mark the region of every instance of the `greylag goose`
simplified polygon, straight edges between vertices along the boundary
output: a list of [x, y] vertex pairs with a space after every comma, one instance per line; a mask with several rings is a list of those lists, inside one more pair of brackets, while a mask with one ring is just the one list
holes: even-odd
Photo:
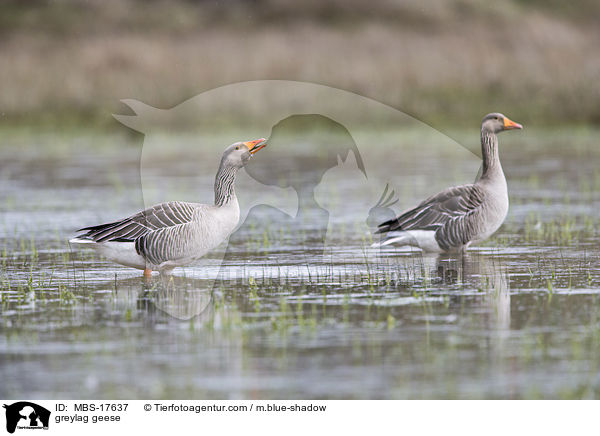
[[266, 146], [265, 138], [252, 141], [234, 143], [225, 149], [215, 180], [214, 189], [214, 205], [174, 201], [158, 204], [127, 218], [115, 222], [82, 228], [78, 232], [86, 232], [69, 241], [72, 243], [89, 245], [113, 262], [130, 267], [144, 270], [144, 275], [149, 276], [154, 268], [162, 273], [169, 274], [175, 267], [184, 266], [203, 256], [223, 242], [231, 234], [238, 224], [240, 210], [234, 187], [237, 171], [245, 165], [255, 153]]
[[505, 130], [522, 129], [521, 125], [512, 121], [500, 113], [490, 113], [483, 118], [481, 126], [481, 141], [483, 161], [482, 175], [475, 183], [452, 187], [428, 198], [416, 207], [405, 212], [398, 216], [379, 225], [376, 233], [387, 233], [386, 238], [376, 245], [381, 246], [396, 244], [403, 246], [414, 246], [429, 252], [461, 251], [467, 248], [470, 244], [479, 242], [491, 236], [502, 224], [507, 214], [509, 205], [506, 181], [499, 158], [497, 133]]

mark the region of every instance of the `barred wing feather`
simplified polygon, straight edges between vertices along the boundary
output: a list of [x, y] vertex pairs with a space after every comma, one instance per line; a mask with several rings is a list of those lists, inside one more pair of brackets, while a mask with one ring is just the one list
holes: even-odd
[[89, 239], [99, 243], [110, 241], [133, 241], [152, 232], [173, 227], [178, 226], [191, 222], [195, 210], [199, 205], [192, 203], [174, 201], [158, 204], [122, 220], [110, 223], [79, 229], [87, 232], [79, 238]]
[[463, 245], [470, 241], [477, 231], [477, 221], [476, 217], [479, 213], [484, 200], [484, 192], [479, 186], [471, 184], [449, 188], [435, 195], [430, 197], [414, 208], [393, 219], [379, 225], [377, 233], [383, 233], [396, 231], [419, 230], [429, 230], [436, 231], [436, 239], [442, 248], [446, 249], [450, 247]]

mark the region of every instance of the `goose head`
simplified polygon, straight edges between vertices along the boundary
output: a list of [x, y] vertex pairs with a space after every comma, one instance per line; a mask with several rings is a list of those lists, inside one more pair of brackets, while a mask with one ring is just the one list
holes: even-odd
[[260, 139], [243, 142], [237, 142], [227, 147], [223, 154], [222, 165], [229, 167], [240, 168], [244, 167], [249, 161], [254, 154], [266, 146], [266, 139], [261, 137]]
[[522, 125], [511, 120], [507, 117], [500, 113], [490, 113], [483, 118], [482, 123], [482, 130], [484, 130], [495, 133], [498, 133], [505, 130], [522, 129], [523, 127]]

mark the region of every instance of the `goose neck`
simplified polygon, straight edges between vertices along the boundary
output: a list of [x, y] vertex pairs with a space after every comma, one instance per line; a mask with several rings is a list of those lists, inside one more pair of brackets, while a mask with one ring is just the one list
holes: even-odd
[[482, 177], [488, 177], [499, 172], [502, 173], [502, 170], [498, 150], [498, 140], [497, 135], [493, 132], [482, 128], [481, 135], [481, 140], [483, 164], [483, 168]]
[[234, 184], [238, 169], [232, 166], [226, 165], [222, 163], [215, 178], [214, 190], [215, 198], [215, 205], [220, 207], [236, 199]]

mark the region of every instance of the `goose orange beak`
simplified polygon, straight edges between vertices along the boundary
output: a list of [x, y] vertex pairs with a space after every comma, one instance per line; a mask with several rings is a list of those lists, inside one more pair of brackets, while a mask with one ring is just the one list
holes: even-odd
[[258, 151], [266, 146], [266, 140], [265, 138], [261, 138], [256, 140], [244, 142], [244, 144], [249, 150], [251, 154], [258, 152]]
[[516, 129], [522, 129], [523, 127], [522, 125], [511, 120], [506, 117], [504, 117], [504, 128], [505, 130]]

